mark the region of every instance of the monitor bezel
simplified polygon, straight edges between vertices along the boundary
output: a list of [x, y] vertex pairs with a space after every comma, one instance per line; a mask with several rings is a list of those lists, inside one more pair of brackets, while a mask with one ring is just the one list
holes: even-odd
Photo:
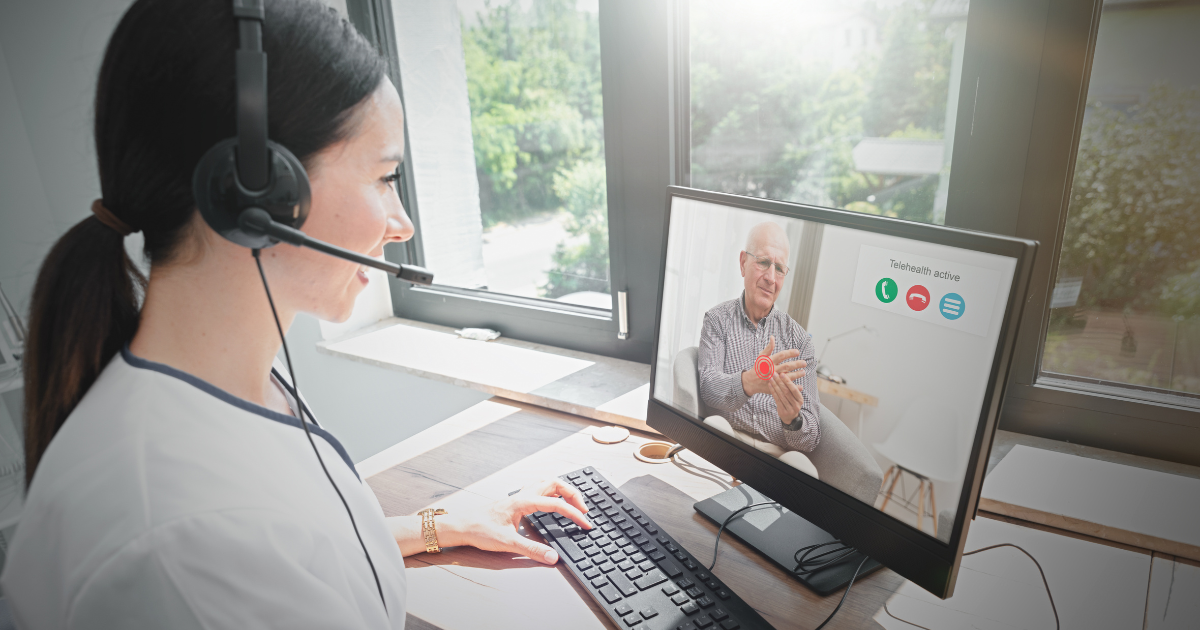
[[[970, 518], [976, 514], [981, 486], [1003, 401], [1024, 301], [1038, 244], [1030, 240], [789, 202], [673, 186], [668, 187], [659, 273], [647, 421], [650, 426], [769, 497], [875, 559], [940, 598], [952, 596]], [[691, 418], [688, 413], [655, 399], [667, 252], [673, 203], [678, 197], [791, 218], [912, 239], [1014, 258], [1016, 263], [971, 452], [949, 543], [943, 542], [736, 439]]]

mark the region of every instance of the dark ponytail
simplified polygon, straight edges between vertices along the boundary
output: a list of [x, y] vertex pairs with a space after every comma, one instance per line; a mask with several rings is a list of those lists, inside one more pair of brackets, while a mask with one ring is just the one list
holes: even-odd
[[[95, 107], [95, 138], [103, 204], [121, 222], [144, 233], [144, 253], [152, 265], [169, 264], [185, 238], [195, 209], [191, 187], [192, 169], [206, 150], [221, 140], [235, 135], [234, 57], [237, 46], [237, 29], [229, 0], [137, 0], [123, 16], [109, 42], [99, 74]], [[27, 483], [31, 481], [40, 458], [59, 429], [113, 356], [132, 338], [137, 328], [141, 295], [146, 282], [125, 253], [122, 234], [90, 215], [62, 236], [44, 260], [33, 293], [25, 361], [25, 442]], [[375, 50], [336, 12], [314, 0], [267, 0], [263, 39], [268, 58], [269, 137], [289, 148], [307, 167], [317, 152], [349, 136], [354, 111], [383, 81], [385, 64]]]

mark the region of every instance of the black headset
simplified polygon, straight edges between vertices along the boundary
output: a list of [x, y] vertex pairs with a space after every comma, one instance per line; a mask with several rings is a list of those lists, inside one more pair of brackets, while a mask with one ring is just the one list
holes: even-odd
[[286, 342], [258, 252], [281, 241], [318, 250], [333, 256], [387, 271], [406, 281], [431, 285], [433, 274], [418, 266], [397, 264], [379, 260], [308, 237], [299, 229], [307, 218], [311, 203], [310, 181], [302, 163], [285, 147], [269, 140], [267, 133], [267, 57], [262, 46], [262, 27], [266, 17], [262, 0], [233, 0], [233, 14], [239, 27], [239, 46], [236, 55], [237, 136], [219, 142], [205, 153], [193, 172], [193, 192], [198, 211], [209, 226], [224, 238], [252, 250], [275, 320], [291, 376], [291, 385], [283, 384], [296, 400], [302, 427], [326, 476], [342, 501], [369, 564], [386, 614], [387, 608], [379, 577], [347, 502], [329, 472], [311, 435], [306, 417], [311, 415], [300, 395]]
[[193, 195], [199, 212], [209, 226], [226, 239], [254, 250], [270, 247], [281, 241], [317, 250], [333, 256], [382, 270], [414, 284], [432, 285], [433, 274], [422, 267], [383, 261], [308, 237], [299, 229], [307, 218], [311, 203], [310, 183], [304, 165], [285, 147], [268, 139], [267, 74], [267, 56], [262, 47], [262, 26], [265, 19], [263, 0], [233, 0], [233, 13], [239, 27], [239, 47], [236, 54], [237, 136], [219, 142], [206, 152], [193, 172]]

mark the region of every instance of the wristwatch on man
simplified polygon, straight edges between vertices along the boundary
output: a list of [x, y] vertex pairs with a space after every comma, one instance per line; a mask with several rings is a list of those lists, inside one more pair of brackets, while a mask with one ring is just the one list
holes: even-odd
[[440, 553], [440, 548], [437, 536], [435, 518], [433, 517], [447, 514], [446, 510], [439, 508], [429, 508], [422, 510], [418, 513], [421, 517], [423, 539], [428, 553]]

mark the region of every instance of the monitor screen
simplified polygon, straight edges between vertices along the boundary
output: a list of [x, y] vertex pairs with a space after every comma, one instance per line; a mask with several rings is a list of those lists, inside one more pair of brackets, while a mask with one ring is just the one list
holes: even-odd
[[[805, 220], [674, 195], [669, 216], [653, 398], [693, 421], [728, 434], [833, 486], [940, 542], [948, 543], [957, 511], [963, 508], [971, 452], [981, 420], [1018, 259], [853, 227]], [[819, 451], [835, 440], [862, 460], [826, 464]], [[837, 467], [872, 467], [879, 472], [867, 483]]]

